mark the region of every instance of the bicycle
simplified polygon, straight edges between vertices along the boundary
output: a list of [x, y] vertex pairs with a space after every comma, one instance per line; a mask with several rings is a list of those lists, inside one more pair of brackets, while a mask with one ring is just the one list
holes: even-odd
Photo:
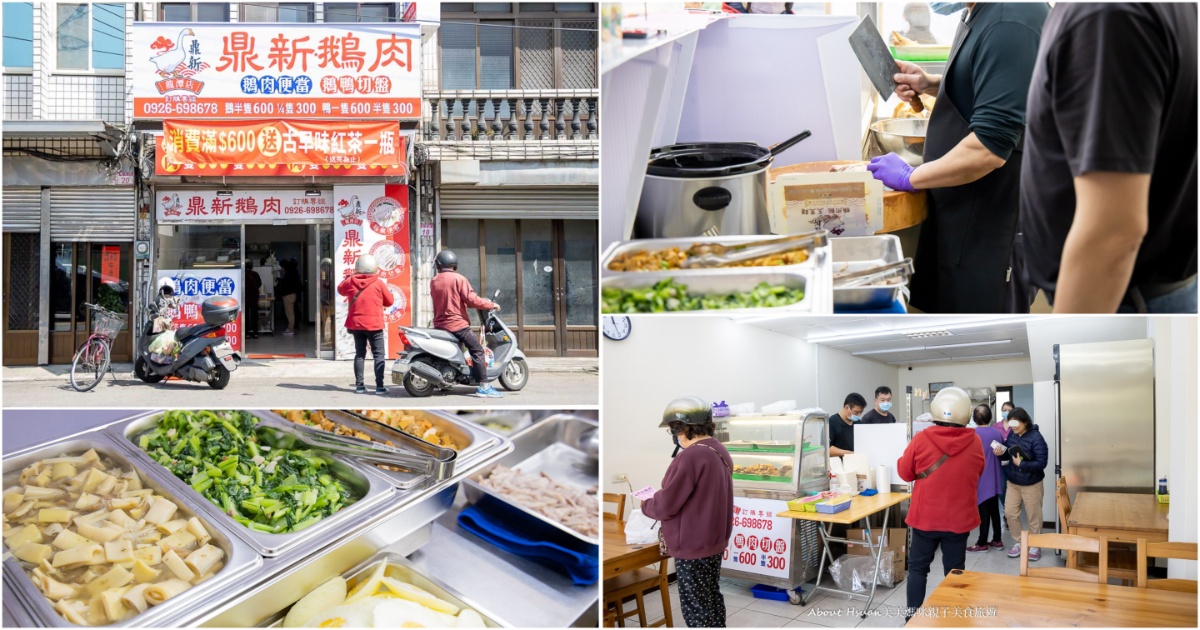
[[[92, 333], [76, 352], [73, 359], [70, 376], [70, 384], [76, 391], [85, 392], [94, 388], [102, 379], [105, 373], [113, 374], [111, 368], [111, 343], [116, 336], [125, 326], [124, 315], [107, 310], [94, 304], [83, 303], [92, 313]], [[82, 380], [90, 374], [94, 378], [89, 382]]]

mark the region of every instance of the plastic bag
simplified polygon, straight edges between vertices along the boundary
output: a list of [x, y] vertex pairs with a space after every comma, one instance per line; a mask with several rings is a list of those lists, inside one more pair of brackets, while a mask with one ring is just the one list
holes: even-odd
[[626, 523], [625, 528], [626, 543], [629, 545], [640, 544], [654, 544], [658, 542], [657, 530], [658, 522], [643, 514], [640, 509], [634, 509]]
[[173, 355], [178, 344], [176, 339], [174, 330], [169, 330], [160, 334], [151, 341], [148, 349], [153, 354]]
[[[830, 572], [839, 589], [859, 593], [865, 593], [870, 589], [871, 577], [874, 573], [875, 567], [875, 558], [871, 555], [856, 555], [844, 554], [830, 566]], [[877, 584], [884, 587], [891, 588], [896, 584], [893, 573], [894, 561], [894, 552], [890, 550], [884, 550], [881, 554]]]

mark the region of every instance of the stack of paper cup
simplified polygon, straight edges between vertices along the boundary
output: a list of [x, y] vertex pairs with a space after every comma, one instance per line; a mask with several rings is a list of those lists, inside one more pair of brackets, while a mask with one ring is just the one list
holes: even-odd
[[877, 467], [875, 475], [876, 488], [879, 493], [891, 493], [891, 483], [890, 470], [887, 465], [881, 465]]

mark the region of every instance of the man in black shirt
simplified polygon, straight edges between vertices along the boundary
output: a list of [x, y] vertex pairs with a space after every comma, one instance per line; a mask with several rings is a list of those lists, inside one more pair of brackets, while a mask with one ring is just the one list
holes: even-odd
[[1021, 253], [1032, 285], [1045, 291], [1056, 312], [1197, 312], [1197, 5], [1193, 3], [1057, 3], [1047, 20], [1028, 99], [1026, 156], [1021, 175], [1021, 228], [1025, 235]]
[[839, 414], [835, 414], [829, 418], [830, 457], [839, 457], [854, 451], [854, 440], [853, 425], [861, 420], [861, 415], [866, 406], [865, 398], [857, 393], [851, 393], [845, 399], [843, 408]]
[[892, 406], [892, 392], [890, 388], [886, 386], [880, 386], [875, 391], [874, 407], [863, 416], [861, 424], [876, 424], [895, 423], [895, 417], [889, 413]]

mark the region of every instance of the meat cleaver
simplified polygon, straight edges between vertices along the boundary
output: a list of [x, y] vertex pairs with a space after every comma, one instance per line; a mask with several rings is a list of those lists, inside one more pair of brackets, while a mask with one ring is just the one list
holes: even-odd
[[[894, 93], [896, 85], [893, 77], [900, 69], [870, 16], [866, 16], [851, 34], [849, 41], [851, 47], [871, 82], [885, 101]], [[917, 114], [924, 110], [919, 95], [909, 104]]]

